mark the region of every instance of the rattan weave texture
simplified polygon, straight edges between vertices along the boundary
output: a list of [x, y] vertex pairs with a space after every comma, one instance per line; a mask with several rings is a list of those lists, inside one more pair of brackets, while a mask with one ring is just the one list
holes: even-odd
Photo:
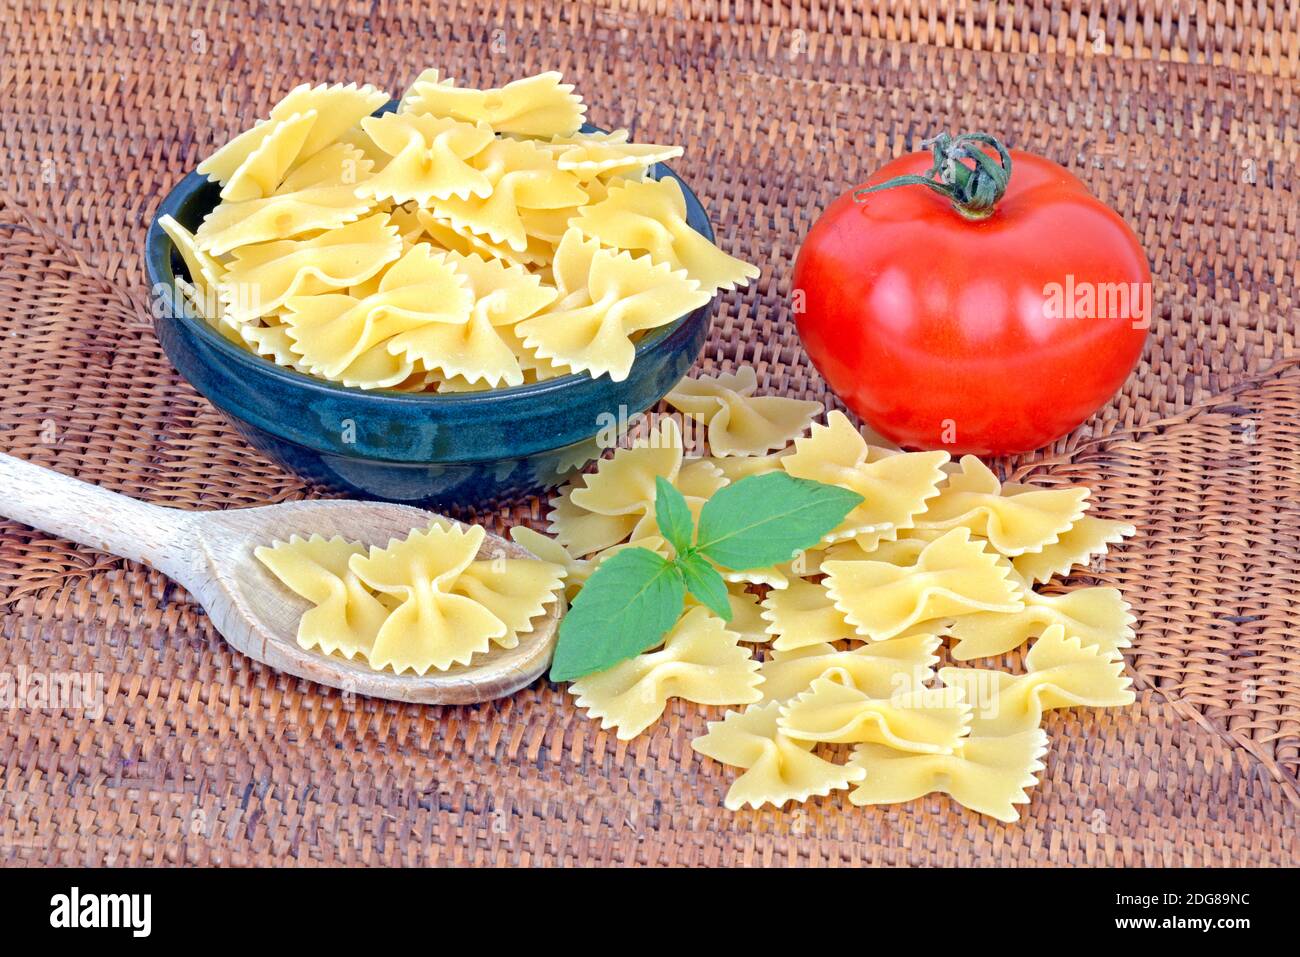
[[[236, 507], [317, 494], [257, 456], [169, 367], [152, 333], [140, 254], [145, 226], [163, 192], [298, 81], [365, 80], [398, 89], [428, 64], [470, 81], [502, 81], [541, 69], [563, 69], [590, 101], [592, 120], [688, 148], [679, 168], [705, 200], [724, 247], [764, 266], [758, 284], [720, 299], [702, 368], [754, 362], [768, 391], [828, 399], [795, 337], [786, 303], [791, 258], [816, 212], [835, 194], [937, 129], [983, 128], [1068, 165], [1132, 223], [1152, 259], [1157, 305], [1149, 351], [1121, 396], [1074, 435], [1030, 459], [1001, 463], [1009, 474], [1090, 484], [1099, 513], [1137, 522], [1140, 534], [1089, 576], [1121, 587], [1139, 614], [1130, 660], [1139, 702], [1123, 712], [1053, 712], [1047, 771], [1019, 825], [996, 824], [935, 796], [905, 807], [863, 810], [833, 798], [784, 814], [721, 809], [730, 773], [692, 753], [688, 741], [721, 712], [676, 705], [650, 734], [618, 744], [547, 683], [476, 708], [422, 708], [355, 699], [282, 677], [229, 652], [184, 593], [156, 574], [0, 520], [0, 673], [16, 676], [76, 671], [104, 677], [104, 715], [19, 706], [0, 721], [0, 863], [981, 864], [1297, 864], [1300, 797], [1300, 631], [1292, 608], [1300, 582], [1300, 317], [1294, 276], [1300, 257], [1300, 13], [1294, 3], [1049, 3], [654, 2], [187, 4], [94, 1], [58, 6], [0, 2], [0, 323], [8, 366], [0, 382], [0, 449], [151, 501], [187, 507]], [[535, 500], [509, 514], [467, 515], [500, 527], [542, 515]]]

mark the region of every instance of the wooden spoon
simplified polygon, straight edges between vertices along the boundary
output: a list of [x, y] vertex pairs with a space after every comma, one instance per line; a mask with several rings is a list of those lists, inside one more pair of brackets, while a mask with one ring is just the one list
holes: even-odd
[[[511, 650], [497, 647], [474, 658], [471, 664], [420, 676], [373, 670], [364, 664], [302, 648], [295, 642], [299, 618], [310, 606], [278, 581], [252, 554], [257, 546], [317, 533], [380, 546], [417, 528], [426, 528], [437, 515], [410, 506], [343, 500], [303, 501], [224, 511], [189, 511], [147, 504], [0, 453], [0, 515], [105, 552], [150, 565], [185, 587], [206, 611], [217, 630], [237, 651], [278, 670], [349, 692], [400, 701], [433, 704], [469, 704], [507, 695], [533, 682], [549, 666], [565, 601], [560, 597]], [[488, 532], [478, 557], [534, 558], [519, 545]]]

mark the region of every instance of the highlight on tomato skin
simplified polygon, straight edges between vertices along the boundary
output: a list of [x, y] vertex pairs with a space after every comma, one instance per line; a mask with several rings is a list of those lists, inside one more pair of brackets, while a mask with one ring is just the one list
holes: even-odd
[[803, 345], [822, 376], [847, 405], [880, 434], [904, 447], [986, 455], [1016, 454], [1040, 448], [1078, 427], [1119, 392], [1141, 356], [1153, 313], [1151, 274], [1146, 257], [1130, 227], [1068, 170], [1036, 154], [1010, 149], [982, 133], [931, 140], [934, 150], [900, 157], [833, 202], [808, 232], [794, 266], [792, 308]]

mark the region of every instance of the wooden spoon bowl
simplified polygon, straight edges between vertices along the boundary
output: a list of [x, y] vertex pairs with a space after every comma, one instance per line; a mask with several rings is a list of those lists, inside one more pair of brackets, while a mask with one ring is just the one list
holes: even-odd
[[[146, 504], [0, 453], [0, 514], [102, 551], [149, 564], [181, 584], [204, 607], [218, 632], [238, 651], [277, 670], [353, 693], [399, 701], [432, 704], [469, 704], [507, 695], [535, 681], [548, 667], [565, 607], [562, 593], [513, 649], [494, 647], [466, 664], [420, 676], [373, 670], [364, 663], [303, 648], [296, 641], [298, 621], [310, 605], [276, 579], [253, 555], [254, 548], [297, 536], [339, 536], [368, 545], [384, 545], [436, 520], [461, 524], [418, 508], [393, 504], [335, 500], [302, 501], [227, 511], [187, 511]], [[479, 558], [533, 558], [530, 552], [514, 543], [488, 532], [479, 553]]]

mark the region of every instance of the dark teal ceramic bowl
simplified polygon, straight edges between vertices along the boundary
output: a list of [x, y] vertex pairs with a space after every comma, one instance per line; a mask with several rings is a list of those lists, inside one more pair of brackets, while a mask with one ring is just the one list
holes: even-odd
[[[293, 473], [349, 495], [434, 507], [491, 507], [559, 484], [600, 454], [598, 437], [657, 403], [689, 369], [703, 347], [709, 322], [711, 303], [651, 333], [639, 343], [631, 372], [623, 383], [581, 374], [482, 393], [412, 395], [386, 391], [365, 391], [325, 382], [278, 366], [227, 342], [199, 318], [156, 307], [154, 324], [164, 349], [183, 377], [230, 419], [249, 442]], [[162, 202], [146, 237], [146, 264], [155, 302], [177, 303], [174, 274], [185, 275], [184, 263], [156, 220], [168, 214], [193, 232], [219, 199], [219, 186], [192, 172]], [[690, 225], [712, 241], [713, 232], [697, 198], [683, 182]], [[677, 177], [662, 164], [651, 175]]]

